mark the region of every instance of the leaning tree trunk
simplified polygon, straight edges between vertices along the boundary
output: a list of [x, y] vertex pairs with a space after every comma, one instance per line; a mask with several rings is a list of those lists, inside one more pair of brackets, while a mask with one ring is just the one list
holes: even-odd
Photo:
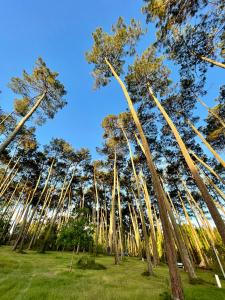
[[38, 200], [34, 208], [33, 209], [32, 213], [30, 217], [26, 227], [25, 228], [24, 232], [23, 237], [20, 242], [20, 252], [21, 250], [22, 252], [25, 239], [30, 227], [33, 220], [36, 212], [44, 194], [47, 188], [47, 187], [54, 163], [55, 160], [53, 158], [52, 163], [49, 169], [47, 179], [46, 179], [44, 187]]
[[[66, 182], [66, 178], [67, 174], [65, 176], [62, 188], [61, 187], [61, 191], [58, 202], [56, 206], [55, 215], [53, 212], [53, 215], [49, 228], [46, 233], [43, 243], [40, 250], [40, 253], [45, 253], [45, 251], [49, 237], [51, 233], [53, 227], [55, 223], [60, 207], [64, 204], [64, 199], [65, 201], [66, 196], [71, 185], [72, 181], [74, 177], [74, 174], [75, 170], [74, 170], [68, 184], [67, 183], [66, 189], [65, 186]], [[64, 193], [64, 189], [65, 187], [65, 192]]]
[[114, 236], [115, 234], [115, 227], [116, 229], [115, 222], [115, 202], [116, 184], [116, 164], [117, 158], [116, 151], [115, 149], [114, 160], [114, 178], [113, 182], [112, 197], [111, 203], [110, 216], [109, 232], [108, 236], [109, 240], [109, 246], [111, 255], [112, 254], [115, 240]]
[[[26, 217], [25, 219], [27, 219], [27, 215], [26, 214], [33, 199], [39, 184], [41, 177], [41, 175], [40, 175], [36, 183], [36, 185], [33, 191], [30, 200], [29, 197], [27, 201], [25, 213]], [[21, 241], [24, 231], [26, 228], [26, 223], [24, 222], [25, 225], [21, 228], [19, 236], [16, 241], [13, 247], [13, 250], [16, 250], [18, 246]]]
[[[144, 192], [144, 196], [146, 205], [151, 228], [150, 232], [152, 241], [153, 253], [153, 261], [155, 266], [157, 265], [159, 260], [158, 257], [157, 247], [156, 243], [154, 227], [152, 215], [151, 211], [150, 198], [148, 197], [147, 187], [143, 188]], [[132, 165], [133, 173], [135, 178], [138, 194], [139, 202], [140, 200], [140, 180], [137, 175], [134, 163], [132, 150], [127, 136], [125, 131], [123, 127], [121, 127], [123, 134], [126, 140], [130, 155], [130, 157]], [[152, 273], [153, 276], [153, 272], [151, 270], [151, 266], [148, 267], [149, 273]], [[150, 252], [149, 246], [150, 245], [146, 246], [146, 251], [148, 251]], [[147, 230], [143, 228], [143, 233], [147, 232]], [[149, 243], [149, 240], [147, 235], [147, 243]], [[149, 265], [151, 264], [151, 260], [150, 259]], [[145, 226], [145, 222], [144, 221], [143, 226]], [[142, 210], [142, 205], [140, 207]]]
[[133, 193], [133, 194], [135, 198], [137, 207], [138, 207], [141, 221], [143, 234], [145, 243], [146, 256], [147, 260], [147, 273], [150, 275], [154, 275], [153, 269], [151, 261], [151, 253], [150, 249], [149, 238], [147, 232], [147, 231], [144, 214], [142, 205], [140, 197], [140, 195], [138, 195], [139, 199], [137, 201], [137, 198], [134, 192]]
[[198, 163], [199, 162], [209, 171], [220, 181], [225, 185], [225, 182], [217, 172], [213, 169], [198, 156], [192, 151], [189, 152], [197, 159]]
[[194, 267], [189, 256], [187, 248], [184, 241], [183, 241], [180, 230], [178, 224], [177, 224], [171, 207], [168, 201], [167, 202], [166, 204], [170, 219], [173, 227], [177, 242], [177, 246], [181, 256], [182, 261], [184, 265], [185, 269], [188, 273], [189, 278], [191, 281], [195, 281], [197, 278], [197, 276], [195, 272]]
[[154, 101], [164, 117], [171, 129], [176, 139], [184, 158], [199, 189], [201, 193], [203, 198], [207, 205], [211, 215], [215, 223], [224, 243], [225, 243], [225, 225], [223, 220], [213, 200], [210, 195], [204, 182], [198, 172], [198, 170], [191, 157], [178, 131], [167, 113], [153, 93], [151, 89], [149, 88], [150, 95], [151, 95]]
[[196, 99], [207, 109], [209, 113], [213, 115], [221, 124], [225, 129], [225, 124], [221, 117], [212, 110], [214, 109], [209, 108], [205, 103], [205, 102], [198, 98]]
[[204, 144], [208, 149], [215, 157], [221, 165], [225, 168], [225, 162], [221, 157], [211, 146], [206, 140], [203, 136], [192, 123], [189, 120], [187, 121], [190, 126], [196, 134], [202, 141]]
[[45, 97], [46, 96], [46, 92], [43, 93], [43, 94], [38, 97], [36, 102], [32, 108], [30, 110], [19, 122], [14, 129], [9, 135], [6, 139], [0, 146], [0, 156], [2, 153], [7, 147], [14, 139], [25, 123], [33, 114], [37, 109]]
[[159, 209], [160, 216], [162, 224], [165, 240], [167, 260], [168, 261], [170, 277], [171, 283], [172, 295], [174, 299], [179, 300], [184, 299], [183, 289], [182, 288], [181, 279], [178, 271], [176, 257], [176, 252], [172, 233], [170, 231], [169, 220], [167, 215], [167, 211], [165, 207], [166, 196], [157, 173], [156, 168], [153, 162], [152, 157], [146, 137], [137, 114], [134, 108], [132, 101], [124, 84], [106, 58], [106, 62], [114, 76], [120, 85], [123, 91], [129, 107], [132, 116], [135, 124], [140, 135], [143, 146], [145, 150], [146, 160], [152, 176], [152, 181], [154, 190], [158, 201]]
[[184, 214], [190, 229], [192, 238], [194, 239], [195, 245], [198, 255], [200, 259], [200, 266], [204, 266], [205, 267], [208, 263], [206, 256], [203, 254], [200, 240], [195, 228], [194, 227], [187, 212], [186, 208], [180, 195], [179, 195], [181, 203], [183, 208]]
[[95, 255], [97, 255], [98, 251], [98, 247], [99, 231], [99, 203], [98, 190], [96, 176], [96, 168], [94, 165], [94, 180], [95, 196], [95, 201], [96, 199], [95, 203], [96, 209], [95, 208], [96, 214], [95, 216], [96, 220], [96, 221], [94, 225], [96, 225], [95, 238]]
[[117, 173], [117, 189], [118, 203], [119, 219], [119, 232], [120, 244], [120, 248], [121, 258], [123, 257], [124, 253], [124, 233], [123, 229], [122, 214], [121, 202], [120, 195], [120, 186], [119, 177]]
[[225, 70], [225, 64], [219, 62], [212, 59], [208, 58], [204, 56], [200, 56], [201, 59], [209, 63], [219, 67], [222, 68], [224, 68]]
[[134, 236], [134, 237], [136, 248], [138, 255], [139, 255], [141, 251], [140, 247], [141, 249], [140, 242], [140, 233], [138, 229], [138, 225], [137, 224], [136, 219], [131, 210], [130, 204], [128, 201], [128, 206], [131, 220], [133, 228]]

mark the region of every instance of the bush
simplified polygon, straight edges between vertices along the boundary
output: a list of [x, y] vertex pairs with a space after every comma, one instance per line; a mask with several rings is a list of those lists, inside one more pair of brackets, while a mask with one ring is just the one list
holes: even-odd
[[161, 294], [160, 295], [160, 299], [165, 300], [172, 300], [171, 294], [167, 291]]
[[86, 269], [99, 270], [103, 270], [107, 268], [104, 265], [96, 263], [95, 260], [95, 258], [87, 255], [83, 256], [77, 261], [77, 267], [80, 269]]

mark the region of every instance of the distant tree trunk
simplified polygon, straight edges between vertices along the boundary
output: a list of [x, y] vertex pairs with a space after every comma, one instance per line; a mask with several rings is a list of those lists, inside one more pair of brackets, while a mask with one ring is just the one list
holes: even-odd
[[69, 271], [70, 273], [72, 271], [73, 263], [74, 255], [75, 251], [75, 247], [74, 245], [71, 259]]
[[[24, 230], [24, 233], [22, 238], [20, 242], [20, 251], [24, 250], [23, 249], [24, 242], [29, 229], [34, 217], [40, 203], [45, 192], [47, 188], [47, 185], [49, 181], [54, 163], [55, 160], [53, 159], [50, 167], [48, 173], [47, 179], [46, 179], [44, 187], [38, 200], [34, 208], [33, 209], [32, 213], [26, 226]], [[34, 197], [34, 194], [33, 195]]]
[[119, 177], [117, 173], [117, 187], [118, 203], [119, 219], [119, 234], [120, 244], [120, 248], [121, 258], [123, 257], [124, 253], [124, 234], [123, 229], [122, 212], [121, 206], [120, 193], [120, 186]]
[[179, 250], [183, 264], [184, 264], [185, 269], [188, 273], [189, 279], [192, 280], [196, 280], [197, 278], [195, 271], [189, 256], [187, 248], [182, 238], [180, 230], [178, 224], [177, 224], [173, 213], [170, 205], [168, 201], [167, 200], [167, 204], [166, 204], [170, 219], [173, 227], [177, 242], [177, 246]]
[[200, 259], [200, 266], [205, 267], [208, 263], [208, 262], [205, 255], [203, 253], [201, 248], [201, 244], [198, 236], [195, 229], [192, 224], [189, 216], [186, 209], [182, 199], [179, 195], [184, 212], [185, 216], [190, 228], [191, 232], [191, 234], [195, 242], [195, 246]]
[[141, 249], [140, 242], [140, 234], [138, 229], [138, 225], [137, 224], [136, 219], [133, 215], [131, 209], [130, 204], [128, 201], [128, 206], [130, 214], [131, 222], [132, 222], [134, 235], [136, 247], [138, 253], [139, 255], [141, 251], [140, 247]]
[[[16, 250], [20, 241], [23, 237], [23, 234], [27, 224], [27, 218], [29, 210], [29, 205], [28, 205], [24, 214], [22, 226], [20, 231], [19, 236], [15, 244], [14, 245], [13, 250]], [[22, 249], [19, 250], [22, 251]]]
[[96, 178], [96, 168], [94, 165], [94, 184], [95, 192], [95, 196], [96, 202], [95, 200], [96, 211], [95, 209], [96, 213], [95, 218], [96, 219], [95, 226], [96, 224], [95, 239], [95, 255], [97, 255], [98, 251], [98, 247], [99, 231], [99, 203], [98, 190]]
[[32, 108], [30, 110], [18, 123], [14, 129], [9, 135], [6, 139], [0, 146], [0, 155], [14, 139], [25, 123], [33, 114], [37, 109], [41, 103], [42, 101], [45, 97], [46, 93], [44, 93], [38, 97], [36, 102]]
[[58, 212], [60, 208], [63, 204], [68, 191], [72, 182], [74, 175], [74, 170], [73, 173], [69, 182], [66, 187], [65, 192], [63, 193], [66, 182], [66, 178], [67, 174], [65, 176], [63, 185], [61, 189], [61, 191], [57, 205], [55, 210], [55, 214], [53, 214], [53, 216], [51, 220], [50, 226], [45, 235], [43, 243], [41, 246], [40, 253], [45, 253], [45, 251], [49, 237], [51, 233], [53, 227], [55, 223], [58, 213]]
[[[51, 187], [48, 192], [47, 191], [45, 199], [39, 218], [37, 224], [34, 228], [34, 232], [31, 239], [30, 243], [28, 247], [28, 251], [29, 250], [31, 249], [33, 245], [37, 235], [39, 231], [39, 229], [41, 226], [41, 219], [43, 215], [43, 213], [45, 209], [48, 204], [51, 200], [51, 197], [50, 198], [51, 193]], [[50, 199], [50, 201], [48, 201], [49, 199]]]
[[34, 189], [30, 199], [28, 197], [28, 200], [26, 204], [25, 212], [24, 216], [25, 215], [24, 223], [20, 231], [19, 237], [18, 238], [15, 243], [13, 247], [13, 250], [16, 250], [19, 244], [23, 238], [24, 232], [26, 230], [27, 222], [27, 217], [29, 206], [32, 201], [38, 187], [41, 177], [41, 175], [40, 175], [36, 183], [36, 185]]
[[112, 253], [115, 239], [114, 240], [115, 228], [116, 228], [115, 223], [115, 202], [116, 184], [116, 164], [117, 158], [116, 151], [115, 149], [114, 160], [114, 176], [112, 192], [111, 206], [110, 213], [110, 217], [109, 232], [109, 236], [108, 234], [109, 241], [110, 253]]
[[152, 212], [150, 198], [147, 187], [146, 183], [142, 177], [143, 185], [144, 197], [147, 209], [148, 216], [150, 224], [150, 234], [152, 243], [153, 253], [153, 261], [155, 266], [159, 264], [159, 254], [158, 254], [156, 238], [155, 227], [154, 225]]
[[111, 64], [110, 64], [106, 58], [106, 62], [114, 76], [120, 85], [123, 91], [125, 96], [132, 116], [135, 124], [139, 133], [145, 152], [147, 163], [151, 173], [153, 186], [158, 202], [160, 216], [162, 224], [164, 235], [166, 248], [166, 252], [169, 269], [171, 283], [172, 295], [174, 299], [179, 300], [183, 300], [184, 296], [180, 277], [177, 266], [176, 256], [176, 252], [173, 237], [170, 231], [169, 221], [166, 210], [165, 205], [165, 199], [166, 195], [162, 187], [154, 164], [152, 158], [148, 143], [146, 137], [144, 133], [139, 119], [129, 95], [126, 88], [124, 84], [116, 73]]
[[[147, 232], [147, 231], [144, 214], [143, 209], [140, 198], [138, 200], [136, 199], [137, 205], [139, 209], [142, 226], [143, 233], [145, 244], [146, 255], [147, 261], [147, 271], [149, 275], [154, 275], [153, 269], [151, 261], [151, 253], [150, 249], [149, 238]], [[136, 197], [134, 193], [133, 192], [135, 199]]]

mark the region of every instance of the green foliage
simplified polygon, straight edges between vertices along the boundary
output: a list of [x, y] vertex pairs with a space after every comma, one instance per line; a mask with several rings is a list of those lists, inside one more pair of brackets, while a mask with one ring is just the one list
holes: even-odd
[[112, 75], [110, 70], [105, 61], [105, 59], [108, 59], [115, 69], [119, 75], [121, 73], [125, 62], [124, 59], [125, 56], [135, 54], [135, 46], [140, 37], [144, 32], [141, 28], [139, 23], [132, 19], [130, 25], [125, 25], [123, 18], [120, 17], [117, 22], [112, 28], [112, 35], [105, 33], [102, 28], [97, 28], [93, 34], [94, 44], [91, 51], [86, 53], [86, 58], [88, 62], [95, 65], [94, 68], [93, 75], [95, 79], [95, 84], [96, 88], [107, 85], [109, 82]]
[[[209, 113], [206, 119], [206, 125], [203, 129], [204, 134], [205, 134], [208, 141], [213, 147], [214, 148], [221, 151], [225, 148], [225, 131], [223, 126], [219, 120], [213, 115]], [[219, 116], [221, 120], [225, 121], [225, 85], [223, 85], [220, 89], [220, 93], [218, 98], [215, 99], [218, 104], [212, 109], [214, 113], [215, 113]]]
[[15, 109], [17, 113], [23, 116], [35, 103], [39, 97], [44, 96], [44, 98], [39, 107], [37, 122], [39, 125], [46, 121], [46, 118], [53, 118], [56, 112], [61, 109], [67, 104], [63, 97], [66, 93], [65, 89], [62, 83], [57, 79], [58, 73], [50, 70], [42, 59], [38, 57], [38, 59], [32, 73], [28, 74], [25, 70], [23, 73], [22, 78], [17, 77], [13, 77], [9, 85], [13, 92], [22, 96], [24, 98], [15, 101]]
[[129, 66], [128, 73], [126, 77], [126, 82], [133, 101], [137, 102], [138, 101], [148, 100], [148, 101], [152, 98], [149, 96], [148, 83], [154, 91], [162, 96], [168, 93], [168, 87], [172, 81], [169, 79], [170, 71], [163, 63], [164, 56], [157, 57], [156, 52], [156, 47], [151, 46], [146, 50], [145, 50], [141, 56], [137, 56], [133, 64], [134, 65]]
[[166, 1], [162, 0], [144, 0], [145, 4], [142, 10], [146, 17], [147, 22], [156, 22], [156, 28], [158, 28], [157, 36], [161, 38], [165, 36], [171, 30], [173, 26], [179, 25], [182, 23], [186, 22], [189, 18], [193, 16], [197, 13], [199, 9], [203, 9], [209, 2], [206, 0], [197, 0], [189, 1], [179, 0], [175, 1], [171, 0]]
[[15, 99], [14, 103], [14, 107], [15, 111], [18, 115], [25, 116], [28, 111], [29, 107], [30, 100], [28, 100], [30, 99], [26, 97], [22, 99]]
[[93, 241], [93, 235], [94, 229], [92, 224], [90, 223], [85, 210], [80, 210], [76, 216], [75, 217], [71, 217], [67, 224], [64, 225], [60, 232], [57, 240], [57, 244], [60, 246], [66, 247], [68, 249], [74, 248], [79, 246], [81, 248], [79, 249], [84, 249], [89, 250], [89, 247], [92, 245]]
[[11, 115], [13, 114], [9, 115], [8, 115], [2, 112], [0, 112], [0, 135], [4, 134], [8, 134], [11, 130], [12, 131], [15, 126], [16, 122], [15, 118]]

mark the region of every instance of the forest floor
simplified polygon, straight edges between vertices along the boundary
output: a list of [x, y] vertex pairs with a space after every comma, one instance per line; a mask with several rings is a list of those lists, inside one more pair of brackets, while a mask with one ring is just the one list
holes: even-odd
[[[71, 300], [117, 300], [148, 300], [153, 300], [164, 299], [160, 295], [169, 290], [168, 270], [166, 266], [157, 267], [154, 277], [148, 277], [141, 275], [145, 269], [145, 263], [138, 259], [129, 257], [123, 262], [119, 266], [115, 266], [113, 257], [99, 256], [95, 261], [105, 266], [106, 270], [83, 270], [77, 268], [76, 262], [81, 255], [75, 255], [73, 269], [69, 273], [69, 267], [72, 254], [67, 252], [48, 252], [45, 254], [39, 254], [33, 251], [27, 251], [25, 254], [13, 253], [10, 247], [0, 247], [0, 299], [3, 300], [56, 300], [60, 299]], [[203, 284], [189, 285], [187, 276], [183, 270], [180, 270], [185, 292], [186, 300], [225, 300], [225, 281], [222, 280], [223, 289], [216, 288], [214, 273], [198, 270], [199, 277], [204, 280]]]

